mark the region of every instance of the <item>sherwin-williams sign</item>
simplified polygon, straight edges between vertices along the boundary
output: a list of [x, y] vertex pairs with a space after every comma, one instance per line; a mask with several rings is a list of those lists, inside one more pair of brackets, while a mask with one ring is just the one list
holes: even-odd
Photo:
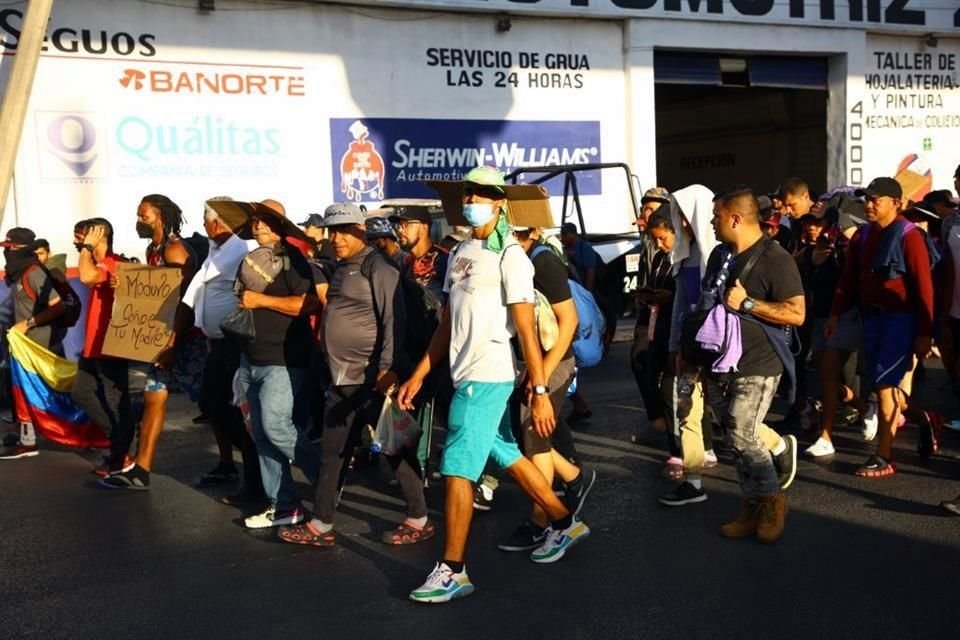
[[[330, 120], [334, 194], [344, 200], [367, 202], [399, 197], [435, 197], [435, 193], [422, 183], [426, 180], [459, 180], [469, 170], [480, 165], [495, 166], [507, 173], [525, 167], [601, 162], [600, 121], [555, 122], [549, 121], [453, 120], [382, 118], [335, 118]], [[581, 195], [600, 195], [602, 190], [600, 173], [579, 176], [578, 187]], [[563, 186], [557, 185], [549, 191], [555, 192]]]

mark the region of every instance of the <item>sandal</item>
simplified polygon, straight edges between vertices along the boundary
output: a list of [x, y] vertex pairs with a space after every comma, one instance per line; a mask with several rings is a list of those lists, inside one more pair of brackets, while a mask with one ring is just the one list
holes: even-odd
[[667, 459], [664, 467], [661, 473], [663, 477], [674, 480], [682, 480], [684, 476], [684, 470], [682, 462], [679, 458], [672, 457]]
[[855, 475], [859, 477], [868, 478], [875, 478], [893, 475], [896, 471], [895, 466], [892, 460], [889, 461], [878, 455], [872, 455], [866, 462], [857, 469]]
[[421, 542], [433, 537], [436, 531], [434, 524], [428, 521], [421, 529], [406, 521], [394, 529], [384, 532], [381, 539], [383, 543], [391, 545], [407, 545]]
[[924, 458], [928, 458], [939, 451], [939, 438], [944, 422], [942, 416], [932, 411], [922, 411], [922, 420], [919, 425], [919, 438], [917, 447], [917, 451], [920, 456]]
[[282, 527], [278, 530], [278, 535], [281, 540], [288, 543], [321, 547], [330, 547], [334, 546], [336, 537], [333, 530], [326, 533], [320, 533], [308, 522], [305, 523]]

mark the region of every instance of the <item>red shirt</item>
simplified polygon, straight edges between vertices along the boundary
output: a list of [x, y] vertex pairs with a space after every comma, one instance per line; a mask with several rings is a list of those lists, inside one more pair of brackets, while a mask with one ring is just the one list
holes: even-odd
[[117, 256], [109, 254], [96, 266], [100, 272], [100, 279], [98, 283], [89, 287], [89, 293], [85, 329], [85, 341], [82, 356], [89, 358], [101, 358], [104, 340], [109, 327], [113, 308], [114, 290], [110, 285], [110, 276], [116, 274]]
[[[857, 304], [862, 313], [916, 313], [918, 336], [928, 337], [932, 335], [934, 299], [934, 293], [928, 252], [921, 229], [912, 229], [903, 236], [903, 245], [906, 273], [900, 278], [886, 279], [872, 269], [874, 257], [880, 246], [883, 233], [875, 226], [867, 236], [865, 241], [861, 239], [862, 229], [857, 231], [850, 241], [843, 273], [835, 293], [831, 314], [839, 316]], [[898, 216], [897, 221], [906, 221], [902, 216]]]

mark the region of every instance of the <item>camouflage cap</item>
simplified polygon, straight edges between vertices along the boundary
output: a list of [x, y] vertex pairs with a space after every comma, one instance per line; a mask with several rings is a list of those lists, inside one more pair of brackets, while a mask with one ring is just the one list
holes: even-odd
[[397, 237], [392, 225], [386, 218], [380, 217], [370, 217], [366, 219], [366, 231], [365, 236], [367, 240], [372, 240], [378, 238], [387, 237], [395, 239], [396, 241]]
[[666, 188], [657, 186], [647, 189], [644, 193], [641, 199], [641, 204], [651, 200], [665, 203], [669, 202], [670, 193]]

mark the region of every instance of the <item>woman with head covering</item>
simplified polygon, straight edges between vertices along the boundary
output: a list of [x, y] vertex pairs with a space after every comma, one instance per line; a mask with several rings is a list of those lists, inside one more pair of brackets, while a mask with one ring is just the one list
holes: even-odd
[[[699, 299], [702, 280], [706, 272], [707, 260], [717, 242], [711, 223], [713, 216], [713, 192], [701, 185], [692, 185], [672, 193], [669, 201], [657, 215], [669, 214], [676, 235], [669, 255], [676, 286], [669, 333], [668, 375], [664, 376], [661, 388], [670, 411], [673, 435], [681, 441], [682, 457], [672, 456], [668, 458], [663, 474], [674, 479], [682, 479], [685, 474], [699, 484], [699, 472], [705, 464], [713, 466], [717, 463], [712, 448], [712, 422], [703, 412], [703, 394], [699, 384], [689, 379], [679, 380], [675, 364], [680, 350], [680, 317]], [[694, 397], [695, 407], [683, 402], [678, 410], [678, 381], [680, 390]], [[692, 429], [681, 428], [686, 422], [691, 422]], [[671, 498], [665, 495], [661, 501]], [[675, 504], [674, 500], [664, 504]], [[700, 501], [694, 496], [692, 501]]]

